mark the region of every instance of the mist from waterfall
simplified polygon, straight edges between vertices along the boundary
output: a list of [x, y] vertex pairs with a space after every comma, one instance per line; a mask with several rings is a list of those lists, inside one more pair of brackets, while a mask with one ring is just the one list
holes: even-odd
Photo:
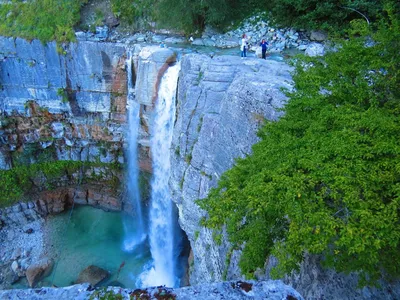
[[125, 238], [123, 247], [125, 251], [132, 251], [146, 239], [146, 233], [142, 208], [139, 186], [138, 147], [137, 138], [138, 140], [139, 122], [139, 115], [140, 105], [134, 101], [134, 90], [132, 74], [132, 55], [128, 51], [128, 57], [126, 61], [128, 80], [128, 93], [127, 97], [128, 121], [128, 136], [127, 163], [128, 167], [127, 172], [127, 199], [131, 202], [134, 211], [133, 230], [128, 225], [125, 221]]
[[175, 105], [177, 82], [180, 67], [180, 63], [168, 68], [161, 81], [156, 105], [152, 134], [150, 144], [151, 145], [153, 169], [153, 178], [151, 184], [151, 205], [149, 213], [149, 234], [150, 246], [153, 262], [149, 269], [142, 274], [141, 279], [143, 286], [157, 286], [164, 285], [168, 287], [174, 287], [179, 286], [179, 281], [176, 270], [177, 254], [175, 247], [175, 238], [176, 216], [173, 211], [173, 205], [169, 189], [168, 183], [170, 176], [170, 152], [175, 114]]

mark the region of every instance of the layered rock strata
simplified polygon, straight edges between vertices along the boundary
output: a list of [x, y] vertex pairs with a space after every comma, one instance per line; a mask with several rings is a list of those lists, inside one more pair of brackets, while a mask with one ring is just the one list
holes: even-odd
[[215, 242], [211, 231], [200, 226], [199, 222], [205, 214], [195, 203], [196, 200], [206, 197], [210, 188], [216, 185], [222, 173], [232, 167], [236, 158], [243, 157], [251, 152], [251, 146], [259, 140], [256, 133], [265, 120], [276, 120], [280, 115], [278, 109], [282, 107], [286, 98], [280, 88], [291, 88], [290, 67], [283, 63], [253, 59], [244, 60], [231, 56], [223, 56], [212, 58], [202, 55], [185, 55], [182, 60], [181, 72], [178, 88], [177, 116], [171, 151], [172, 176], [170, 182], [173, 198], [179, 209], [179, 223], [188, 236], [193, 252], [194, 260], [191, 264], [190, 280], [192, 284], [217, 281], [241, 276], [235, 265], [230, 266], [225, 263], [229, 247], [228, 242], [219, 247]]
[[[127, 86], [125, 61], [126, 49], [124, 45], [105, 43], [81, 42], [60, 48], [55, 42], [44, 44], [37, 40], [29, 41], [18, 39], [0, 37], [0, 106], [1, 112], [0, 137], [0, 168], [7, 169], [16, 165], [15, 154], [27, 152], [34, 148], [38, 152], [50, 152], [53, 157], [60, 160], [100, 161], [106, 163], [123, 162], [122, 146], [124, 135], [126, 116], [126, 104]], [[36, 160], [33, 155], [31, 162]]]
[[[200, 222], [206, 213], [199, 209], [195, 201], [206, 197], [210, 189], [216, 185], [222, 173], [233, 166], [236, 158], [243, 157], [251, 152], [251, 145], [258, 141], [256, 133], [265, 120], [276, 120], [280, 115], [279, 109], [284, 105], [286, 99], [280, 88], [291, 88], [290, 68], [284, 63], [252, 59], [242, 60], [237, 57], [222, 56], [213, 58], [197, 55], [188, 55], [183, 57], [178, 89], [177, 118], [174, 130], [173, 144], [171, 148], [172, 176], [170, 182], [173, 198], [179, 209], [179, 222], [189, 238], [192, 249], [189, 259], [191, 284], [244, 278], [238, 266], [241, 251], [232, 251], [225, 235], [220, 244], [214, 239], [212, 230], [201, 227]], [[284, 278], [285, 283], [292, 285], [307, 299], [398, 299], [400, 295], [400, 283], [379, 281], [380, 288], [370, 287], [358, 288], [358, 274], [341, 274], [334, 271], [323, 269], [320, 263], [321, 258], [316, 256], [306, 256], [300, 267], [300, 271]], [[270, 279], [270, 270], [278, 262], [271, 256], [266, 263], [265, 270], [260, 270], [258, 279]]]

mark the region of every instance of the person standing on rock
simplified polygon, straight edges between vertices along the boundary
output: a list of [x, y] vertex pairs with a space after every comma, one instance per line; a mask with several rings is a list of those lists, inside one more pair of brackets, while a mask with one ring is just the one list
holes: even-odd
[[246, 52], [247, 42], [247, 38], [246, 34], [243, 34], [242, 36], [240, 50], [241, 50], [241, 54], [242, 60], [245, 56], [246, 58]]
[[268, 43], [264, 40], [266, 39], [262, 39], [261, 43], [260, 44], [262, 52], [262, 59], [266, 59], [266, 54]]

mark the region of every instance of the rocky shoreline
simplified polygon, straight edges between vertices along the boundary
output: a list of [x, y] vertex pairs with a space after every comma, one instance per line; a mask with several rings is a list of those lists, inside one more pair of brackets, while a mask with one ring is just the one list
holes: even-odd
[[[12, 288], [12, 285], [27, 277], [28, 285], [32, 287], [51, 270], [53, 263], [57, 260], [57, 255], [52, 247], [47, 222], [48, 218], [66, 210], [72, 205], [72, 198], [75, 192], [75, 204], [88, 205], [110, 211], [120, 211], [122, 208], [121, 202], [111, 195], [94, 189], [89, 187], [81, 187], [77, 190], [72, 188], [61, 188], [51, 191], [44, 192], [40, 200], [25, 202], [19, 202], [7, 208], [0, 209], [0, 243], [2, 246], [0, 249], [0, 290]], [[72, 192], [71, 197], [68, 197], [68, 192]], [[27, 285], [23, 281], [22, 286]]]

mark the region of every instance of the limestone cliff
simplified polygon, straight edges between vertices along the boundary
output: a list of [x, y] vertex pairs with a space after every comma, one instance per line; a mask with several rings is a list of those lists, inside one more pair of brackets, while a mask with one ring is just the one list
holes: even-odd
[[183, 230], [187, 233], [192, 247], [194, 260], [191, 264], [190, 280], [193, 285], [203, 282], [221, 281], [226, 278], [241, 277], [235, 265], [228, 266], [225, 261], [230, 247], [226, 242], [221, 246], [217, 246], [212, 236], [212, 231], [199, 227], [199, 223], [204, 214], [194, 201], [205, 197], [211, 187], [215, 186], [222, 173], [233, 166], [235, 159], [251, 153], [251, 146], [258, 141], [256, 133], [265, 120], [276, 120], [280, 114], [277, 109], [282, 107], [286, 98], [279, 88], [290, 88], [291, 79], [289, 66], [283, 63], [253, 59], [241, 61], [238, 57], [226, 56], [211, 58], [207, 56], [189, 55], [182, 58], [181, 74], [178, 87], [178, 109], [171, 152], [172, 170], [171, 186], [173, 197], [179, 209], [179, 220]]
[[[251, 152], [251, 146], [258, 141], [256, 133], [264, 120], [276, 120], [280, 114], [277, 109], [283, 106], [286, 99], [280, 88], [291, 88], [290, 68], [286, 63], [252, 59], [242, 60], [237, 57], [222, 56], [213, 58], [199, 55], [188, 55], [182, 58], [182, 65], [178, 88], [177, 115], [171, 152], [172, 174], [170, 181], [173, 198], [179, 209], [179, 222], [189, 238], [192, 250], [190, 258], [190, 283], [195, 284], [243, 278], [238, 267], [240, 252], [232, 250], [225, 236], [221, 243], [216, 241], [211, 230], [201, 227], [199, 223], [205, 212], [199, 209], [194, 201], [206, 197], [210, 189], [215, 186], [222, 173], [232, 167], [236, 158], [243, 157]], [[301, 266], [300, 271], [284, 278], [285, 283], [292, 285], [307, 299], [398, 299], [400, 295], [400, 284], [396, 283], [380, 282], [381, 288], [367, 287], [360, 289], [357, 285], [357, 274], [346, 275], [323, 269], [319, 262], [321, 258], [314, 256], [307, 256]], [[270, 279], [269, 271], [276, 261], [272, 256], [266, 263], [266, 270], [260, 270], [258, 279]]]
[[111, 162], [123, 162], [122, 147], [125, 121], [127, 85], [125, 66], [126, 49], [125, 45], [106, 43], [83, 42], [69, 45], [62, 48], [57, 47], [55, 42], [44, 44], [37, 40], [29, 41], [18, 39], [0, 37], [0, 103], [1, 115], [0, 168], [7, 169], [17, 164], [16, 157], [24, 153], [30, 156], [30, 161], [34, 163], [37, 159], [29, 150], [40, 152], [44, 149], [57, 159], [64, 160], [68, 159], [73, 160]]
[[[140, 106], [139, 152], [141, 169], [151, 171], [151, 159], [149, 142], [153, 105], [157, 96], [158, 84], [165, 70], [177, 60], [172, 50], [155, 47], [129, 47], [125, 44], [82, 41], [58, 49], [55, 43], [43, 44], [39, 42], [0, 37], [0, 169], [8, 169], [18, 165], [51, 159], [114, 163], [124, 163], [127, 97], [131, 92]], [[191, 243], [190, 282], [196, 284], [243, 278], [237, 265], [241, 253], [231, 250], [226, 237], [219, 246], [210, 230], [200, 227], [199, 222], [205, 213], [195, 204], [195, 200], [204, 198], [212, 187], [216, 185], [222, 173], [232, 167], [236, 158], [251, 154], [251, 146], [258, 141], [257, 131], [265, 120], [277, 120], [281, 114], [278, 109], [287, 101], [280, 88], [291, 88], [290, 68], [286, 63], [248, 58], [243, 60], [233, 56], [210, 57], [205, 55], [191, 54], [182, 57], [177, 94], [177, 109], [171, 153], [171, 174], [170, 184], [173, 200], [179, 209], [179, 221]], [[384, 289], [356, 289], [356, 275], [345, 276], [320, 269], [316, 258], [308, 258], [299, 273], [285, 279], [308, 298], [356, 299], [395, 299], [400, 293], [397, 287], [383, 284]], [[78, 203], [96, 205], [111, 209], [121, 209], [120, 197], [114, 189], [82, 185], [78, 188], [57, 185], [54, 191], [40, 190], [42, 201], [18, 205], [1, 211], [1, 221], [6, 224], [31, 221], [49, 213], [57, 213], [70, 203], [72, 196]], [[100, 167], [86, 176], [114, 176]], [[260, 278], [268, 278], [273, 259], [271, 259]], [[77, 174], [72, 177], [76, 185]]]

